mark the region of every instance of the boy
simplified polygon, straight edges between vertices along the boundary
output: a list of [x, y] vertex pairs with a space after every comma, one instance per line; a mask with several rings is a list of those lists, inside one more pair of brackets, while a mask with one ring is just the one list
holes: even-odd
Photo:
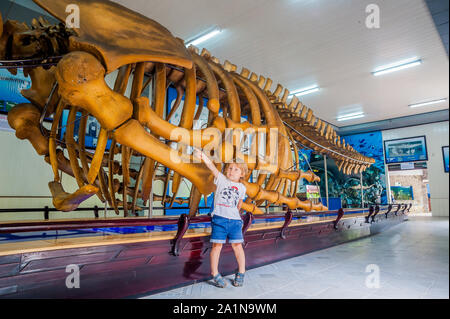
[[226, 287], [226, 283], [218, 271], [218, 266], [220, 254], [223, 245], [228, 238], [232, 246], [239, 268], [232, 283], [234, 286], [239, 287], [243, 285], [245, 270], [245, 254], [242, 246], [243, 240], [242, 228], [243, 224], [239, 211], [242, 205], [246, 192], [246, 188], [240, 181], [247, 173], [247, 165], [243, 163], [235, 163], [227, 164], [224, 171], [225, 175], [219, 172], [208, 156], [195, 148], [194, 155], [201, 159], [212, 172], [215, 178], [214, 182], [217, 186], [214, 198], [214, 209], [212, 214], [211, 227], [212, 227], [211, 240], [213, 244], [210, 256], [211, 272], [214, 284], [221, 288]]

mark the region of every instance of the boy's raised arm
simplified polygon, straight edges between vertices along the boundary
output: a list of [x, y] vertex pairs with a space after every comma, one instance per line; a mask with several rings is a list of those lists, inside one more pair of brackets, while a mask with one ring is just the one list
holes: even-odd
[[211, 170], [215, 178], [216, 177], [217, 177], [219, 173], [219, 172], [212, 161], [210, 159], [207, 155], [200, 150], [196, 148], [194, 148], [194, 156], [195, 156], [203, 161], [207, 167]]

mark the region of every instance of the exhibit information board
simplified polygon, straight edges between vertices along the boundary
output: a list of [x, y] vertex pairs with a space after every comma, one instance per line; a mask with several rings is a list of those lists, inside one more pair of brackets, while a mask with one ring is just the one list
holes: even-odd
[[384, 141], [385, 153], [385, 159], [387, 164], [407, 162], [421, 161], [428, 160], [426, 141], [425, 136], [420, 136], [408, 138]]

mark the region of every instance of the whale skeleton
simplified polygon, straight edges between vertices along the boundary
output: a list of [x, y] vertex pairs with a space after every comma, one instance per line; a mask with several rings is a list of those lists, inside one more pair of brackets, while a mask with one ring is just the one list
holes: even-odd
[[[252, 154], [259, 154], [254, 158], [241, 152], [242, 145], [237, 137], [228, 143], [219, 137], [216, 147], [223, 150], [229, 148], [231, 152], [220, 152], [218, 167], [239, 157], [248, 164], [249, 172], [244, 181], [248, 196], [242, 208], [256, 214], [264, 213], [257, 207], [262, 204], [285, 205], [292, 209], [326, 211], [326, 206], [308, 201], [302, 201], [296, 196], [299, 179], [316, 182], [321, 179], [310, 171], [304, 172], [299, 169], [298, 144], [335, 159], [339, 169], [345, 174], [361, 173], [374, 163], [373, 159], [361, 155], [336, 134], [332, 126], [315, 116], [312, 111], [280, 84], [272, 91], [272, 79], [259, 76], [245, 68], [237, 73], [237, 66], [228, 61], [222, 63], [207, 50], [200, 51], [192, 46], [186, 48], [183, 40], [175, 37], [159, 23], [113, 2], [102, 0], [33, 0], [40, 6], [63, 23], [54, 26], [42, 18], [32, 20], [31, 27], [16, 21], [0, 22], [0, 64], [14, 74], [19, 67], [32, 79], [32, 86], [21, 94], [31, 102], [17, 105], [8, 113], [8, 121], [19, 139], [27, 139], [52, 168], [54, 178], [49, 184], [54, 206], [61, 211], [75, 210], [81, 202], [94, 195], [114, 208], [117, 214], [122, 206], [125, 216], [136, 211], [138, 197], [145, 202], [157, 199], [164, 203], [189, 203], [191, 217], [196, 214], [202, 196], [214, 191], [213, 175], [205, 165], [197, 162], [188, 154], [189, 161], [177, 162], [170, 154], [176, 153], [181, 156], [181, 144], [203, 147], [215, 141], [208, 133], [210, 129], [223, 133], [228, 129], [261, 132], [250, 146]], [[95, 153], [88, 152], [85, 147], [86, 124], [89, 116], [94, 116], [101, 126]], [[76, 4], [83, 13], [79, 28], [69, 29], [64, 24], [68, 4]], [[74, 193], [67, 193], [62, 186], [60, 172], [73, 176], [79, 187]], [[171, 113], [165, 113], [168, 86], [176, 88], [177, 97]], [[208, 127], [197, 130], [192, 127], [204, 108], [205, 100], [208, 114]], [[186, 179], [192, 183], [189, 200], [177, 197], [181, 183]], [[151, 197], [153, 184], [156, 179], [164, 182], [163, 195]], [[58, 131], [62, 128], [60, 121], [64, 110], [68, 110], [68, 118], [63, 139], [58, 140]], [[130, 169], [131, 156], [140, 156], [143, 160], [138, 170]], [[182, 104], [181, 118], [178, 126], [171, 124], [169, 120]], [[117, 75], [113, 89], [106, 84], [105, 76], [115, 71]], [[179, 139], [174, 133], [182, 128], [188, 136], [187, 142]], [[50, 129], [43, 128], [43, 118], [53, 118]], [[152, 97], [146, 98], [142, 92], [152, 84]], [[78, 111], [81, 115], [78, 133], [74, 129]], [[124, 92], [131, 83], [131, 93], [127, 97]], [[254, 171], [256, 175], [255, 183], [248, 180]], [[166, 196], [170, 184], [173, 196]], [[111, 139], [111, 146], [107, 151], [107, 141]]]

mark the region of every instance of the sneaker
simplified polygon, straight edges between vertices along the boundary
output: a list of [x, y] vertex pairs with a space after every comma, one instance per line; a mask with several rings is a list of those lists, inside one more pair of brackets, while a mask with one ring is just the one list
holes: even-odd
[[232, 282], [233, 286], [238, 287], [242, 287], [244, 282], [244, 275], [246, 274], [241, 273], [237, 272], [239, 273], [236, 273], [235, 278]]
[[220, 288], [224, 288], [226, 287], [226, 283], [223, 278], [220, 274], [218, 274], [212, 278], [213, 282], [216, 286]]

